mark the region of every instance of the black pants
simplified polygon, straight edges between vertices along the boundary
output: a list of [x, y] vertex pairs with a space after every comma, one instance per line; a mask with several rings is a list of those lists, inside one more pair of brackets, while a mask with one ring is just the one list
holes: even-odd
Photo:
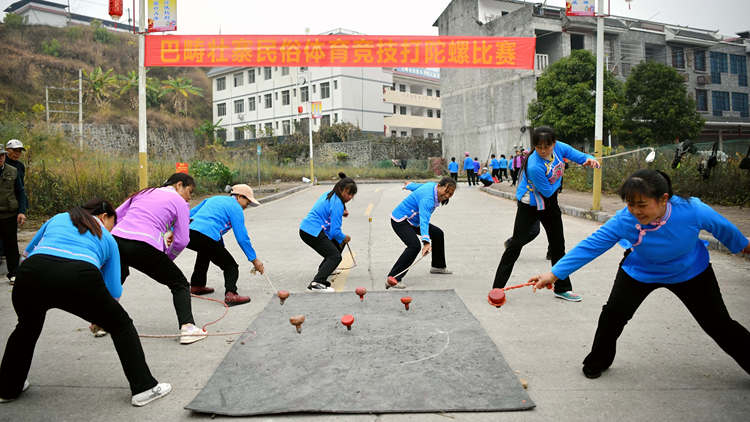
[[342, 260], [341, 252], [344, 248], [334, 240], [328, 238], [323, 230], [315, 237], [301, 230], [299, 232], [302, 241], [309, 246], [325, 259], [320, 264], [317, 272], [312, 281], [328, 286], [331, 284], [326, 279], [336, 268]]
[[493, 184], [493, 182], [492, 181], [482, 180], [484, 179], [479, 179], [482, 184], [486, 187], [487, 187]]
[[458, 173], [450, 173], [451, 178], [453, 178], [453, 180], [457, 182], [458, 180]]
[[501, 168], [499, 169], [499, 173], [500, 177], [499, 178], [502, 182], [502, 178], [505, 177], [505, 179], [508, 179], [509, 177], [507, 172], [507, 168]]
[[[413, 227], [406, 219], [398, 223], [391, 218], [391, 225], [394, 231], [406, 246], [406, 247], [390, 271], [388, 275], [393, 276], [400, 282], [406, 273], [396, 276], [396, 275], [408, 268], [420, 254], [422, 249], [422, 243], [419, 237], [421, 231], [419, 227]], [[444, 234], [442, 230], [436, 226], [429, 224], [429, 236], [431, 240], [431, 251], [432, 267], [439, 268], [446, 268], [445, 252], [444, 247]]]
[[15, 276], [18, 266], [20, 257], [18, 247], [17, 232], [18, 228], [17, 223], [17, 214], [11, 217], [0, 219], [0, 239], [2, 239], [2, 243], [6, 259], [6, 263], [8, 271], [8, 277]]
[[512, 185], [516, 185], [516, 184], [518, 180], [518, 169], [511, 169], [510, 172], [511, 177], [512, 181]]
[[[548, 249], [553, 266], [565, 255], [565, 248], [561, 212], [557, 202], [557, 193], [550, 197], [545, 199], [545, 210], [539, 211], [536, 207], [517, 201], [517, 211], [514, 224], [513, 236], [503, 254], [500, 262], [496, 271], [493, 288], [501, 288], [505, 287], [513, 269], [515, 263], [518, 258], [523, 247], [532, 240], [529, 235], [534, 225], [538, 220], [544, 226], [549, 244]], [[557, 281], [554, 286], [554, 291], [559, 293], [572, 290], [572, 285], [569, 277]]]
[[476, 185], [476, 176], [473, 169], [466, 169], [467, 179], [468, 184], [469, 186], [474, 185]]
[[[491, 174], [491, 175], [493, 178], [497, 178], [499, 177], [499, 173], [500, 169], [494, 169], [493, 167]], [[499, 179], [497, 180], [502, 180], [500, 179]]]
[[172, 293], [174, 306], [177, 316], [179, 326], [189, 323], [195, 324], [191, 308], [189, 285], [186, 278], [174, 262], [164, 253], [144, 242], [114, 236], [119, 248], [121, 267], [121, 279], [123, 284], [130, 273], [129, 267], [135, 268], [161, 284], [167, 286]]
[[[47, 310], [54, 308], [60, 309], [98, 325], [110, 333], [132, 394], [143, 392], [158, 385], [147, 365], [138, 334], [128, 314], [106, 289], [101, 273], [94, 265], [83, 261], [71, 260], [48, 255], [37, 254], [30, 257], [20, 266], [12, 294], [12, 303], [19, 320], [15, 329], [8, 339], [0, 368], [0, 397], [10, 399], [18, 396], [28, 375], [36, 343], [42, 331]], [[68, 364], [67, 359], [61, 355], [57, 364]]]
[[239, 275], [239, 270], [238, 265], [224, 245], [222, 240], [216, 241], [205, 235], [195, 230], [190, 230], [190, 241], [186, 247], [197, 252], [197, 256], [190, 282], [190, 286], [205, 287], [207, 282], [207, 273], [210, 263], [213, 263], [223, 271], [225, 286], [225, 293], [230, 292], [237, 293], [237, 282]]
[[603, 306], [591, 351], [584, 361], [584, 365], [593, 369], [604, 370], [612, 364], [616, 353], [616, 342], [627, 323], [644, 300], [652, 291], [663, 287], [668, 289], [680, 299], [704, 331], [750, 375], [750, 332], [730, 317], [723, 301], [716, 277], [710, 264], [707, 269], [695, 277], [684, 282], [673, 284], [643, 283], [632, 278], [620, 267], [617, 274], [607, 303]]

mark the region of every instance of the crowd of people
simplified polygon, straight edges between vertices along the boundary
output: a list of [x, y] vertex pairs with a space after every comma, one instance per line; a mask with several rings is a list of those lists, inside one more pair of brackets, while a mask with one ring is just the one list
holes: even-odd
[[[238, 183], [227, 195], [209, 197], [191, 209], [189, 203], [196, 183], [190, 175], [176, 172], [161, 185], [134, 192], [116, 208], [106, 200], [96, 199], [52, 217], [40, 228], [19, 259], [16, 231], [24, 222], [27, 204], [23, 182], [23, 165], [13, 167], [10, 150], [24, 151], [19, 140], [12, 140], [0, 152], [0, 228], [18, 323], [7, 341], [0, 369], [0, 402], [12, 401], [30, 386], [27, 378], [36, 343], [42, 331], [46, 312], [55, 307], [89, 321], [95, 336], [110, 334], [131, 389], [131, 404], [140, 407], [171, 392], [171, 384], [158, 382], [150, 372], [134, 323], [119, 302], [131, 266], [170, 289], [179, 329], [179, 343], [188, 345], [206, 338], [208, 333], [196, 324], [191, 308], [191, 296], [215, 292], [206, 282], [210, 262], [222, 269], [224, 280], [224, 302], [228, 307], [248, 303], [251, 299], [238, 293], [239, 266], [221, 240], [231, 229], [242, 251], [255, 270], [264, 275], [264, 266], [253, 247], [245, 225], [244, 209], [259, 205], [250, 186]], [[750, 333], [728, 315], [705, 246], [697, 236], [702, 229], [714, 234], [732, 253], [750, 253], [750, 242], [734, 225], [696, 198], [681, 198], [673, 193], [669, 176], [654, 170], [639, 170], [625, 181], [619, 193], [627, 206], [567, 254], [558, 195], [568, 160], [587, 167], [600, 167], [594, 158], [557, 139], [552, 127], [539, 127], [531, 135], [531, 151], [519, 150], [510, 158], [492, 155], [487, 168], [466, 152], [462, 167], [469, 186], [509, 181], [516, 186], [516, 212], [512, 236], [507, 240], [491, 287], [504, 288], [524, 246], [545, 228], [552, 271], [531, 277], [537, 288], [553, 288], [555, 297], [575, 303], [583, 298], [573, 290], [569, 275], [619, 242], [627, 247], [608, 300], [601, 314], [591, 351], [582, 363], [584, 376], [598, 378], [614, 361], [617, 338], [642, 301], [654, 290], [664, 286], [680, 298], [704, 330], [750, 374]], [[448, 205], [457, 188], [459, 165], [453, 156], [448, 167], [450, 175], [435, 182], [405, 183], [402, 189], [409, 194], [391, 211], [391, 230], [405, 246], [385, 278], [385, 288], [406, 289], [404, 278], [416, 261], [431, 254], [431, 274], [452, 274], [446, 263], [445, 232], [430, 221], [437, 207]], [[343, 231], [343, 219], [348, 216], [346, 205], [357, 193], [356, 181], [340, 172], [336, 185], [318, 198], [299, 226], [300, 239], [323, 258], [306, 289], [312, 292], [334, 292], [329, 279], [342, 260], [342, 252], [352, 238]], [[190, 282], [173, 261], [186, 247], [197, 252]]]

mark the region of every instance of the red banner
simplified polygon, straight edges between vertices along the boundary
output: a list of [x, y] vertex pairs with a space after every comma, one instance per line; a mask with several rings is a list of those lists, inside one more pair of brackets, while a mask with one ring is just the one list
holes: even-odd
[[467, 67], [534, 69], [535, 37], [476, 37], [420, 36], [367, 36], [345, 35], [291, 36], [237, 35], [147, 35], [145, 43], [145, 66], [201, 66], [260, 67], [264, 66], [309, 67], [402, 67], [463, 68]]

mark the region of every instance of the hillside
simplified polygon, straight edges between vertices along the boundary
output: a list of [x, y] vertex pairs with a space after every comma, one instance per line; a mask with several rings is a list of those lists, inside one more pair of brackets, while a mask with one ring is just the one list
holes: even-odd
[[[0, 29], [0, 112], [22, 114], [33, 120], [44, 119], [45, 95], [45, 86], [78, 87], [78, 69], [83, 69], [84, 75], [84, 122], [89, 123], [101, 123], [137, 125], [137, 70], [138, 58], [137, 35], [110, 31], [98, 26], [72, 26], [64, 28], [24, 25], [13, 21], [10, 13]], [[206, 76], [206, 69], [194, 68], [150, 68], [148, 72], [148, 124], [168, 128], [193, 129], [205, 120], [211, 120], [210, 82]], [[77, 102], [77, 92], [50, 91], [50, 99]], [[52, 114], [50, 121], [77, 121], [77, 115]], [[77, 110], [77, 106], [67, 105], [68, 109]], [[59, 104], [49, 109], [59, 109]], [[186, 99], [184, 91], [188, 91]]]

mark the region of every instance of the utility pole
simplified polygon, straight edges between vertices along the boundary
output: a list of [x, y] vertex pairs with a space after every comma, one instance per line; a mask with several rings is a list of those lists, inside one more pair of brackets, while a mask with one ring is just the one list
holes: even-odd
[[83, 139], [82, 106], [82, 69], [79, 69], [78, 76], [78, 104], [79, 108], [78, 112], [79, 122], [79, 149], [83, 150]]
[[49, 90], [47, 86], [45, 86], [45, 104], [46, 118], [46, 122], [48, 126], [49, 124]]
[[145, 189], [148, 185], [147, 136], [146, 92], [145, 53], [145, 15], [146, 11], [145, 0], [140, 0], [139, 5], [139, 32], [138, 36], [139, 54], [138, 77], [138, 88], [139, 100], [138, 105], [139, 133], [138, 137], [139, 145], [139, 189]]
[[[604, 20], [603, 8], [604, 0], [598, 0], [597, 9], [596, 62], [596, 89], [595, 112], [595, 138], [594, 151], [596, 160], [602, 163], [603, 125], [603, 98], [604, 58]], [[596, 211], [600, 210], [601, 189], [602, 181], [602, 168], [594, 168], [593, 191], [593, 199], [592, 210]]]

